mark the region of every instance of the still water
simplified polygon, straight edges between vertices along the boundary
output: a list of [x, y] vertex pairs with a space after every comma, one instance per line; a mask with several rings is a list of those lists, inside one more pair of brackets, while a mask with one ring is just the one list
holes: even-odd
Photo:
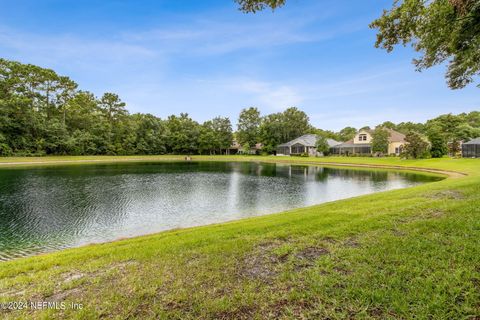
[[154, 163], [134, 163], [39, 167], [27, 169], [0, 169], [0, 261], [96, 242], [108, 241], [123, 237], [129, 237], [171, 229], [208, 224], [266, 214], [376, 192], [401, 188], [438, 180], [439, 178], [412, 173], [371, 170], [338, 169], [319, 167], [260, 163], [196, 162], [160, 162]]

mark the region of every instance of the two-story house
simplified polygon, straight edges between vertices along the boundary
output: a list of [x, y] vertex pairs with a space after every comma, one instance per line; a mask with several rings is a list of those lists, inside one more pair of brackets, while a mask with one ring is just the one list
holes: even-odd
[[[338, 155], [367, 155], [372, 153], [372, 136], [373, 130], [367, 129], [361, 129], [354, 137], [354, 138], [344, 143], [335, 146], [331, 148], [331, 153]], [[394, 130], [385, 128], [385, 130], [389, 133], [389, 137], [388, 154], [392, 154], [399, 155], [402, 151], [402, 149], [405, 143], [405, 135], [401, 133]]]

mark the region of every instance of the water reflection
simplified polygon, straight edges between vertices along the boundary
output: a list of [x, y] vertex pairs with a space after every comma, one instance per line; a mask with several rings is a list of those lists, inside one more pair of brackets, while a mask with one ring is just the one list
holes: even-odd
[[4, 260], [94, 242], [106, 241], [176, 228], [207, 224], [280, 211], [374, 192], [406, 187], [439, 179], [418, 174], [382, 171], [339, 169], [310, 166], [296, 166], [260, 163], [190, 162], [154, 163], [74, 166], [0, 170], [0, 260]]

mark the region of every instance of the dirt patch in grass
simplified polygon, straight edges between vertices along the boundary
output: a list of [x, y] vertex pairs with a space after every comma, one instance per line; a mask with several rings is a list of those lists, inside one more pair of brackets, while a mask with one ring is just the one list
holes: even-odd
[[281, 247], [286, 241], [274, 241], [259, 245], [250, 253], [246, 255], [239, 268], [238, 268], [240, 276], [252, 279], [260, 280], [266, 282], [270, 282], [280, 271], [283, 267], [283, 265], [293, 258], [294, 260], [295, 269], [301, 269], [313, 266], [315, 260], [324, 255], [329, 254], [329, 250], [321, 246], [310, 246], [299, 250], [294, 253], [286, 252], [280, 255], [274, 251]]
[[354, 238], [350, 238], [346, 240], [342, 243], [343, 245], [344, 246], [354, 248], [360, 248], [361, 246], [357, 239]]
[[457, 200], [461, 200], [465, 198], [465, 195], [461, 192], [457, 190], [445, 190], [437, 192], [436, 192], [426, 195], [427, 198], [436, 199], [446, 199]]
[[[127, 261], [124, 261], [112, 264], [103, 269], [96, 270], [92, 272], [87, 273], [83, 273], [78, 271], [72, 271], [61, 275], [53, 294], [45, 297], [48, 301], [59, 302], [63, 301], [68, 298], [74, 296], [78, 296], [82, 295], [84, 287], [89, 286], [94, 278], [101, 277], [107, 277], [112, 271], [116, 271], [123, 275], [126, 271], [127, 267], [132, 265], [136, 265], [139, 263], [136, 261], [131, 260]], [[75, 281], [85, 279], [87, 280], [75, 287], [71, 287], [66, 289], [61, 287], [64, 285], [69, 285]], [[116, 275], [117, 278], [120, 275]]]
[[343, 275], [347, 275], [353, 273], [349, 270], [347, 270], [347, 269], [340, 266], [336, 266], [332, 268], [334, 269], [333, 270], [338, 273]]
[[477, 290], [478, 291], [480, 292], [480, 279], [478, 278], [472, 278], [471, 281], [473, 285]]
[[256, 308], [255, 308], [251, 306], [241, 306], [241, 307], [234, 309], [230, 311], [222, 311], [214, 313], [213, 317], [211, 318], [216, 319], [220, 319], [224, 320], [231, 319], [252, 319], [256, 313]]
[[63, 282], [66, 283], [71, 282], [82, 278], [86, 275], [84, 273], [78, 272], [69, 272], [62, 275], [63, 279]]
[[302, 248], [297, 250], [293, 249], [292, 252], [286, 252], [280, 255], [275, 251], [285, 244], [285, 241], [275, 241], [261, 244], [254, 248], [253, 252], [247, 254], [241, 263], [238, 269], [239, 275], [250, 279], [260, 280], [269, 283], [274, 277], [278, 275], [286, 263], [292, 261], [296, 271], [303, 269], [312, 267], [317, 259], [322, 256], [329, 254], [329, 250], [323, 246], [314, 245]]
[[322, 237], [322, 242], [324, 242], [330, 244], [334, 244], [338, 242], [335, 238], [329, 237], [328, 236], [323, 238]]
[[429, 209], [421, 216], [424, 217], [428, 219], [434, 219], [443, 217], [445, 214], [445, 212], [439, 209]]
[[7, 297], [14, 296], [22, 296], [24, 295], [26, 291], [23, 289], [19, 289], [17, 290], [13, 289], [13, 290], [2, 292], [0, 292], [0, 297], [3, 296]]
[[66, 290], [59, 291], [52, 295], [48, 297], [47, 297], [49, 302], [61, 302], [67, 299], [68, 297], [73, 296], [77, 296], [81, 295], [82, 291], [82, 289], [78, 287], [76, 288], [74, 288]]
[[296, 258], [294, 263], [295, 265], [295, 270], [298, 271], [314, 266], [316, 260], [321, 256], [326, 255], [330, 253], [326, 248], [314, 246], [310, 246], [303, 249], [297, 252], [294, 256]]
[[408, 234], [404, 231], [398, 229], [394, 229], [390, 232], [394, 235], [392, 236], [399, 237], [403, 237], [407, 235]]
[[164, 301], [162, 304], [164, 310], [167, 311], [176, 311], [180, 310], [184, 312], [191, 310], [191, 306], [189, 305], [187, 301], [174, 300], [170, 300], [168, 301]]
[[326, 248], [320, 247], [306, 247], [294, 255], [297, 259], [309, 261], [311, 262], [315, 260], [320, 256], [328, 254], [329, 252]]
[[246, 255], [239, 269], [240, 276], [252, 279], [260, 280], [266, 282], [270, 282], [273, 277], [278, 274], [278, 265], [286, 258], [280, 258], [272, 252], [273, 250], [279, 247], [283, 243], [279, 242], [268, 242], [257, 246], [252, 253]]
[[367, 311], [369, 315], [370, 316], [375, 319], [383, 319], [387, 318], [387, 315], [385, 311], [381, 309], [376, 307], [371, 307], [373, 308], [369, 308]]
[[261, 319], [306, 319], [305, 315], [308, 311], [313, 310], [315, 306], [312, 301], [305, 299], [294, 301], [290, 301], [286, 299], [281, 299], [267, 306], [261, 313]]
[[396, 219], [397, 222], [403, 224], [410, 223], [422, 220], [436, 219], [440, 219], [446, 215], [446, 212], [440, 209], [436, 208], [434, 209], [427, 209], [423, 211], [416, 215], [408, 216], [403, 217]]
[[134, 260], [126, 260], [128, 261], [123, 261], [111, 264], [106, 267], [107, 268], [97, 270], [93, 272], [88, 274], [88, 276], [92, 277], [96, 277], [103, 276], [112, 272], [114, 272], [125, 273], [127, 268], [131, 266], [136, 266], [140, 263]]

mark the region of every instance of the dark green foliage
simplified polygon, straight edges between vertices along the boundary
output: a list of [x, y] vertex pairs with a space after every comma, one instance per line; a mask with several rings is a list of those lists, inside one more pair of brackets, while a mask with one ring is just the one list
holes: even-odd
[[283, 112], [284, 124], [283, 138], [287, 141], [291, 140], [306, 133], [310, 131], [312, 127], [310, 126], [309, 122], [309, 118], [306, 113], [302, 111], [295, 107], [290, 107]]
[[422, 135], [416, 132], [412, 131], [407, 134], [405, 139], [406, 143], [403, 150], [403, 155], [407, 158], [417, 159], [422, 158], [427, 158], [430, 156], [429, 151], [430, 147], [428, 141], [422, 137]]
[[307, 133], [315, 131], [309, 123], [309, 119], [306, 113], [294, 107], [290, 107], [283, 112], [268, 115], [262, 118], [260, 127], [259, 128], [259, 139], [261, 140], [256, 142], [262, 142], [264, 146], [264, 151], [269, 153], [273, 152], [278, 144], [284, 143], [292, 140]]
[[202, 125], [200, 129], [199, 144], [199, 151], [202, 155], [204, 153], [215, 154], [222, 154], [222, 150], [228, 149], [231, 145], [233, 138], [232, 126], [230, 120], [227, 118], [217, 117], [212, 120], [207, 121]]
[[432, 157], [435, 158], [440, 158], [448, 154], [448, 150], [447, 141], [445, 135], [444, 135], [439, 127], [432, 127], [428, 132], [428, 138], [431, 144], [431, 147], [430, 152]]
[[[184, 114], [169, 117], [166, 121], [149, 114], [129, 114], [124, 103], [115, 93], [106, 93], [99, 99], [89, 92], [77, 90], [77, 84], [68, 78], [56, 74], [53, 70], [45, 69], [36, 66], [0, 59], [0, 156], [21, 155], [69, 154], [74, 155], [107, 155], [160, 154], [169, 152], [180, 153], [199, 153], [200, 149], [199, 143], [201, 126]], [[220, 152], [228, 147], [232, 140], [232, 132], [230, 120], [225, 118], [216, 118], [208, 122], [207, 128], [213, 131], [213, 137], [207, 149]]]
[[469, 140], [480, 136], [480, 124], [478, 120], [478, 112], [475, 111], [468, 114], [453, 115], [451, 114], [442, 115], [426, 122], [427, 132], [432, 131], [436, 131], [443, 136], [443, 138], [449, 146], [448, 150], [451, 155], [456, 155], [460, 150], [460, 142]]
[[168, 117], [167, 124], [167, 149], [169, 153], [173, 153], [186, 154], [196, 153], [198, 149], [198, 140], [200, 133], [200, 125], [195, 121], [190, 118], [187, 113], [182, 113], [178, 116], [173, 115]]
[[[332, 139], [342, 141], [339, 137], [339, 134], [336, 133], [330, 130], [326, 130], [315, 128], [312, 127], [312, 129], [310, 133], [313, 133], [323, 137]], [[355, 132], [357, 131], [354, 128]]]
[[285, 142], [283, 136], [283, 127], [284, 119], [282, 113], [275, 113], [266, 116], [262, 119], [262, 123], [260, 127], [260, 138], [264, 145], [264, 151], [268, 153], [273, 153], [277, 145]]
[[385, 130], [385, 129], [381, 127], [377, 127], [372, 133], [372, 151], [375, 153], [383, 154], [387, 154], [388, 152], [389, 140], [389, 132]]
[[402, 122], [394, 126], [396, 127], [391, 129], [393, 129], [404, 134], [406, 134], [411, 131], [414, 131], [422, 133], [425, 131], [425, 125], [421, 123], [406, 122]]
[[340, 141], [345, 142], [354, 138], [355, 134], [357, 133], [357, 129], [352, 127], [345, 127], [344, 129], [340, 130], [340, 131], [336, 140]]
[[403, 122], [396, 124], [390, 121], [386, 121], [379, 125], [380, 127], [390, 129], [406, 134], [411, 131], [417, 131], [415, 132], [425, 133], [425, 125], [421, 123], [405, 122]]
[[428, 120], [426, 124], [427, 127], [438, 126], [439, 130], [441, 130], [449, 139], [453, 139], [456, 135], [456, 132], [459, 125], [463, 122], [461, 118], [457, 116], [450, 114], [445, 114], [447, 115], [442, 115], [431, 120]]
[[317, 150], [317, 152], [321, 153], [324, 155], [328, 155], [330, 148], [326, 138], [318, 134], [316, 144], [315, 146]]
[[258, 142], [259, 138], [259, 133], [261, 121], [260, 111], [257, 108], [251, 107], [247, 109], [243, 109], [240, 113], [238, 121], [237, 135], [237, 139], [239, 143], [243, 146], [244, 145], [254, 146]]
[[383, 128], [391, 129], [395, 130], [396, 129], [396, 125], [392, 122], [390, 121], [386, 121], [384, 122], [379, 126]]
[[466, 123], [473, 127], [480, 128], [480, 111], [474, 111], [467, 114], [465, 113], [460, 114], [459, 116], [463, 118]]

